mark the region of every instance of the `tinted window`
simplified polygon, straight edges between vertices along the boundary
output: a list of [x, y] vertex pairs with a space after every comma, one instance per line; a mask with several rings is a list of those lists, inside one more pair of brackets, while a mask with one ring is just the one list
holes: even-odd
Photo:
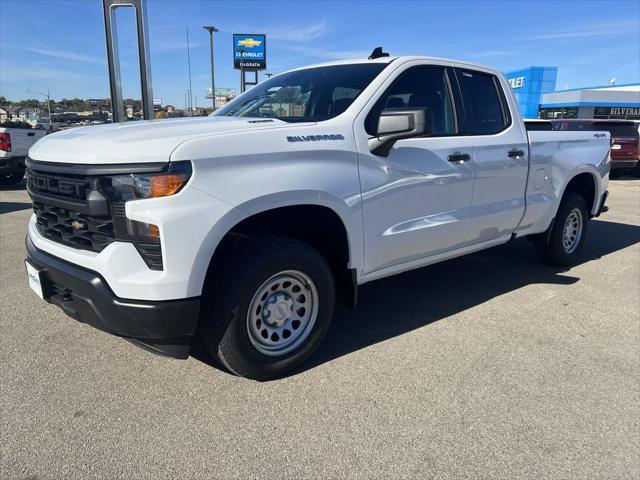
[[377, 125], [380, 114], [384, 109], [403, 108], [426, 108], [431, 118], [432, 134], [437, 135], [455, 134], [455, 119], [453, 111], [450, 92], [444, 68], [436, 67], [417, 67], [402, 73], [392, 84], [376, 103], [366, 120], [365, 129], [371, 135], [377, 135]]
[[290, 122], [322, 121], [336, 116], [344, 112], [362, 91], [388, 65], [379, 63], [339, 65], [300, 70], [282, 74], [260, 83], [245, 94], [216, 111], [215, 116], [235, 116], [265, 118], [276, 118]]
[[498, 132], [505, 128], [510, 122], [502, 101], [497, 80], [494, 76], [478, 72], [458, 70], [458, 79], [460, 84], [465, 111], [467, 129], [467, 133], [478, 134], [490, 134]]

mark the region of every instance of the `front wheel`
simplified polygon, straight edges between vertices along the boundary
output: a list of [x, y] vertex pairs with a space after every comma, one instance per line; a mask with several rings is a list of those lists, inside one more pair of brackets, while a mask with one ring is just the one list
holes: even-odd
[[299, 366], [313, 354], [326, 334], [334, 313], [335, 291], [332, 273], [325, 259], [314, 249], [305, 243], [285, 238], [267, 238], [248, 241], [231, 255], [225, 255], [225, 261], [218, 265], [204, 292], [201, 332], [207, 350], [228, 369], [237, 375], [262, 380], [284, 375]]
[[586, 237], [589, 215], [586, 203], [582, 196], [573, 192], [567, 192], [562, 201], [550, 232], [541, 235], [536, 242], [538, 254], [545, 263], [556, 266], [566, 266], [575, 263], [579, 257]]

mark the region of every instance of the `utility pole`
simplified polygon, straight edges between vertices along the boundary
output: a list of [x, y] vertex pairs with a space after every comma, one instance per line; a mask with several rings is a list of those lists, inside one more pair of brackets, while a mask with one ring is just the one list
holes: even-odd
[[189, 31], [188, 25], [186, 28], [187, 46], [188, 71], [189, 85], [189, 116], [192, 116], [193, 111], [192, 108], [192, 84], [191, 73], [190, 54]]
[[213, 39], [213, 33], [220, 31], [216, 27], [212, 26], [204, 26], [203, 28], [209, 32], [210, 36], [210, 52], [211, 74], [211, 91], [213, 106], [213, 111], [217, 110], [216, 109], [216, 95], [215, 91], [214, 70], [214, 62]]
[[49, 120], [49, 129], [51, 132], [52, 126], [51, 114], [50, 103], [50, 93], [48, 88], [46, 94], [39, 92], [28, 90], [28, 92], [36, 94], [47, 98], [47, 105]]
[[244, 60], [244, 55], [245, 51], [241, 49], [237, 51], [241, 54], [240, 69], [241, 76], [241, 80], [240, 84], [241, 94], [245, 92], [245, 80], [244, 63], [243, 58]]

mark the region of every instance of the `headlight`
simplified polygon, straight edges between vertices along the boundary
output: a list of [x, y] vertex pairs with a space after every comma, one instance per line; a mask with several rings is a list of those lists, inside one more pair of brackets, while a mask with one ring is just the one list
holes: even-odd
[[190, 161], [171, 162], [164, 172], [106, 176], [101, 178], [101, 186], [103, 191], [112, 201], [119, 202], [125, 202], [131, 200], [154, 198], [173, 195], [179, 192], [189, 180], [192, 172]]
[[116, 240], [131, 241], [140, 252], [150, 269], [162, 270], [162, 257], [160, 241], [160, 231], [157, 225], [142, 222], [127, 218], [125, 214], [125, 205], [127, 201], [162, 197], [176, 194], [185, 186], [192, 174], [191, 162], [186, 161], [171, 162], [164, 171], [148, 173], [136, 173], [121, 175], [107, 175], [99, 177], [100, 189], [111, 201], [111, 209]]

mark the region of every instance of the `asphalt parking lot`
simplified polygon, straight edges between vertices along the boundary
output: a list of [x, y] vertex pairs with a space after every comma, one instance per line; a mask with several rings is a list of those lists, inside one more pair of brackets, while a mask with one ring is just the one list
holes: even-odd
[[583, 263], [565, 271], [540, 264], [531, 245], [523, 240], [362, 287], [359, 308], [340, 311], [319, 354], [298, 373], [266, 384], [233, 377], [194, 357], [184, 361], [162, 358], [68, 318], [60, 310], [39, 300], [27, 287], [24, 265], [24, 239], [30, 206], [24, 187], [0, 190], [0, 386], [0, 477], [26, 479], [63, 478], [403, 478], [575, 478], [638, 479], [640, 472], [640, 180], [622, 179], [610, 182], [610, 211], [591, 223]]

